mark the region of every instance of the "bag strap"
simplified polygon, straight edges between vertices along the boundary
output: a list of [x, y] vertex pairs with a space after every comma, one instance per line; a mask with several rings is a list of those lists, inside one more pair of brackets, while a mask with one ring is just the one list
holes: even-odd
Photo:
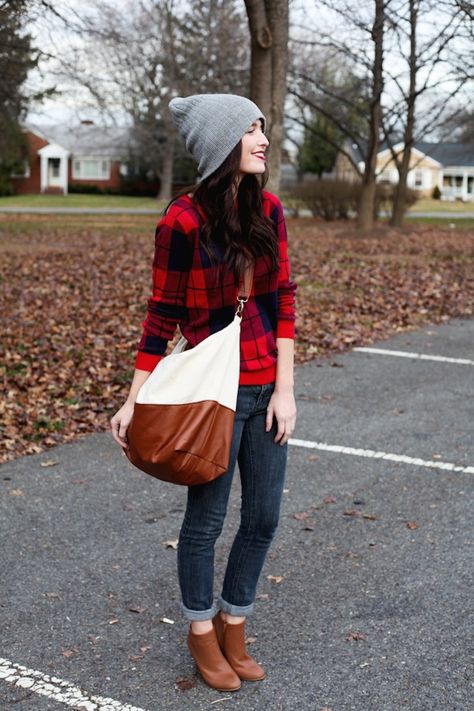
[[238, 292], [244, 291], [242, 293], [238, 293], [237, 299], [238, 303], [237, 311], [236, 313], [240, 316], [242, 316], [243, 309], [245, 304], [248, 300], [251, 292], [253, 283], [254, 267], [254, 261], [245, 269], [243, 282], [239, 288]]

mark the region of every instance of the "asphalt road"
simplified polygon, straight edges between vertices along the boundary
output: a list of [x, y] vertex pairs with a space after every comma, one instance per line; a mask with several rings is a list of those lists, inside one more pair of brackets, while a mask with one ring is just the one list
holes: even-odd
[[[162, 208], [159, 209], [119, 207], [114, 208], [84, 207], [44, 207], [0, 206], [0, 213], [47, 214], [127, 214], [160, 215]], [[457, 211], [448, 212], [426, 211], [411, 211], [407, 213], [407, 217], [420, 218], [434, 218], [460, 220], [474, 218], [474, 210], [461, 212]], [[301, 209], [297, 211], [297, 216], [302, 217], [312, 217], [311, 211], [307, 209]], [[284, 212], [290, 216], [294, 215], [295, 211], [291, 209], [285, 209]], [[387, 216], [390, 214], [382, 211], [380, 216]], [[353, 218], [355, 213], [350, 213]]]
[[[386, 354], [355, 351], [296, 368], [298, 420], [294, 437], [313, 446], [291, 446], [281, 522], [260, 580], [255, 611], [248, 621], [247, 632], [254, 640], [248, 648], [268, 673], [264, 682], [244, 683], [237, 693], [222, 693], [207, 687], [197, 675], [185, 642], [188, 624], [180, 614], [175, 550], [164, 543], [177, 539], [185, 501], [185, 489], [161, 483], [132, 467], [106, 432], [1, 466], [2, 589], [0, 611], [0, 711], [95, 711], [239, 709], [245, 711], [471, 711], [474, 697], [473, 651], [474, 321], [461, 319], [400, 334], [377, 344]], [[239, 478], [237, 469], [225, 529], [216, 547], [216, 596], [239, 513]], [[468, 363], [389, 355], [388, 350], [465, 359]], [[58, 699], [66, 681], [73, 686]]]

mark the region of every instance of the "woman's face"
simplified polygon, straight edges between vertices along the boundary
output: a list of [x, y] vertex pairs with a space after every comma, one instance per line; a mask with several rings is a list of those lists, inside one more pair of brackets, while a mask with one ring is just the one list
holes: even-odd
[[245, 173], [259, 174], [264, 172], [266, 159], [265, 152], [269, 142], [262, 130], [262, 119], [257, 119], [249, 128], [242, 138], [242, 146], [240, 166], [241, 179]]

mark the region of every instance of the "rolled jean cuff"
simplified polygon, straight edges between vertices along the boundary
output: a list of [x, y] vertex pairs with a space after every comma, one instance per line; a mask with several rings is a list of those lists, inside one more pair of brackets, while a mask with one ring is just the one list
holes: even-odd
[[222, 598], [220, 595], [217, 602], [219, 609], [220, 609], [229, 614], [235, 616], [240, 616], [245, 617], [249, 615], [253, 612], [254, 607], [254, 603], [244, 606], [240, 606], [229, 603]]
[[188, 608], [182, 603], [181, 604], [182, 611], [186, 619], [191, 620], [203, 620], [212, 619], [217, 613], [217, 609], [214, 602], [211, 608], [204, 610], [192, 610]]

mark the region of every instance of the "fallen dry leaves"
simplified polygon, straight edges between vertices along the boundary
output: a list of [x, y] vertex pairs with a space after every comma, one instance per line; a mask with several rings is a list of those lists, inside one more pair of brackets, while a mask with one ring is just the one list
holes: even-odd
[[197, 674], [192, 678], [183, 676], [177, 677], [175, 682], [177, 687], [181, 690], [188, 690], [196, 686], [197, 682]]
[[[93, 432], [108, 431], [110, 418], [125, 401], [133, 374], [133, 364], [151, 284], [155, 218], [148, 216], [78, 216], [1, 215], [0, 219], [1, 307], [1, 343], [3, 396], [0, 405], [0, 438], [3, 447], [0, 462], [44, 450], [59, 443], [74, 440]], [[298, 284], [296, 362], [302, 362], [387, 338], [395, 332], [458, 317], [471, 317], [474, 311], [473, 231], [456, 231], [429, 225], [411, 225], [400, 230], [381, 225], [369, 237], [356, 236], [353, 223], [340, 221], [329, 224], [309, 218], [287, 218], [292, 276]]]
[[145, 645], [141, 647], [140, 648], [140, 652], [128, 658], [132, 661], [135, 662], [141, 661], [149, 650], [151, 649], [151, 645]]
[[363, 633], [356, 631], [351, 631], [346, 635], [346, 640], [351, 641], [357, 641], [365, 639], [365, 635]]
[[76, 655], [79, 651], [79, 647], [76, 646], [72, 648], [65, 650], [62, 651], [63, 656], [67, 659], [70, 659]]
[[474, 231], [457, 232], [436, 226], [419, 224], [400, 229], [381, 226], [371, 235], [363, 238], [356, 236], [353, 224], [338, 223], [331, 225], [300, 220], [289, 221], [292, 271], [298, 286], [298, 361], [333, 352], [339, 352], [387, 338], [395, 332], [413, 328], [427, 322], [441, 322], [453, 317], [472, 316], [474, 312]]
[[281, 583], [284, 578], [284, 576], [278, 575], [268, 575], [266, 576], [269, 581], [276, 583]]

